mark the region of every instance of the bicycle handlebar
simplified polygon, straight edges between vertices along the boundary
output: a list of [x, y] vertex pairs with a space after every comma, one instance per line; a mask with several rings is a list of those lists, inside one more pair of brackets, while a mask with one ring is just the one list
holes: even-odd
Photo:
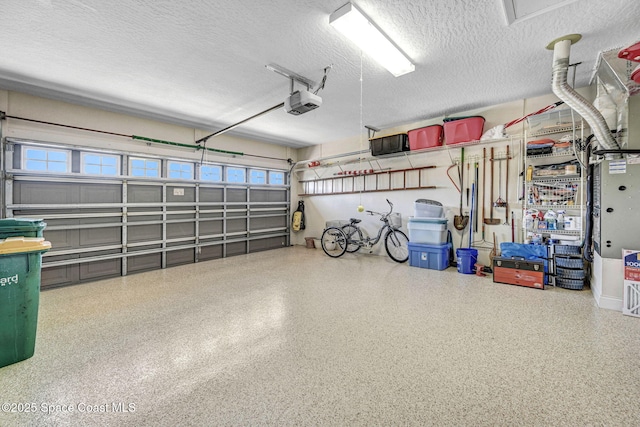
[[364, 211], [373, 217], [374, 214], [382, 216], [381, 217], [381, 221], [384, 218], [389, 216], [393, 211], [393, 203], [388, 200], [390, 199], [386, 199], [387, 202], [390, 206], [390, 211], [387, 213], [382, 213], [369, 210]]

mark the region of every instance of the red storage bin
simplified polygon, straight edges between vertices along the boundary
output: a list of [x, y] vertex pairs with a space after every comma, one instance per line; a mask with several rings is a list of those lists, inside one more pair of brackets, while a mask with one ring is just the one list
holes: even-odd
[[429, 126], [408, 131], [410, 150], [415, 150], [432, 147], [441, 146], [443, 142], [443, 127], [438, 124]]
[[466, 142], [479, 140], [481, 138], [483, 131], [485, 119], [480, 116], [470, 117], [445, 121], [444, 126], [445, 141], [447, 145]]

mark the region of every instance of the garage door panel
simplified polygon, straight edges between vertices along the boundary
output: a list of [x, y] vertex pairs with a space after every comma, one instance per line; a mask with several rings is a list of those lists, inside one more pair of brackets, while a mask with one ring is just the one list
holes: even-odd
[[195, 201], [195, 187], [187, 187], [176, 185], [169, 185], [165, 188], [167, 193], [166, 198], [167, 203], [178, 202], [182, 203]]
[[286, 236], [278, 236], [269, 238], [252, 240], [249, 243], [250, 251], [251, 253], [256, 252], [274, 249], [285, 247], [286, 243]]
[[14, 184], [13, 202], [17, 204], [76, 204], [80, 202], [77, 184], [53, 182], [16, 181]]
[[191, 222], [186, 222], [184, 223], [171, 223], [166, 225], [167, 239], [195, 236], [195, 223]]
[[78, 247], [80, 242], [79, 237], [79, 230], [72, 230], [74, 229], [66, 230], [51, 230], [45, 228], [43, 235], [45, 239], [52, 243], [50, 244], [54, 250], [58, 250], [73, 249]]
[[247, 246], [246, 242], [234, 242], [230, 243], [226, 243], [226, 254], [227, 256], [231, 256], [245, 254], [247, 253]]
[[200, 202], [208, 203], [217, 202], [224, 202], [224, 188], [208, 188], [200, 186], [200, 192], [199, 196]]
[[[186, 208], [187, 209], [194, 209], [194, 213], [171, 213], [169, 210], [167, 213], [167, 220], [171, 221], [176, 220], [195, 219], [196, 215], [195, 214], [195, 208]], [[185, 208], [182, 209], [178, 209], [181, 211], [185, 210]]]
[[121, 227], [106, 227], [104, 228], [83, 229], [79, 230], [79, 247], [85, 247], [102, 246], [106, 245], [121, 244], [122, 240], [122, 231]]
[[163, 218], [161, 214], [159, 215], [129, 215], [127, 216], [127, 220], [131, 225], [131, 223], [144, 222], [161, 222]]
[[43, 267], [41, 273], [41, 288], [43, 289], [74, 284], [80, 280], [79, 265], [65, 265], [53, 267]]
[[80, 280], [84, 281], [92, 279], [119, 276], [122, 274], [122, 264], [120, 259], [105, 260], [95, 262], [91, 262], [80, 264]]
[[227, 201], [230, 202], [246, 202], [247, 200], [247, 190], [245, 189], [240, 189], [230, 188], [228, 189], [227, 190]]
[[227, 219], [226, 222], [226, 231], [229, 233], [233, 233], [238, 232], [247, 231], [247, 220], [244, 218], [240, 219]]
[[195, 262], [195, 249], [186, 249], [180, 250], [168, 251], [166, 257], [167, 266], [172, 266], [193, 263]]
[[132, 243], [150, 241], [162, 240], [162, 224], [151, 224], [147, 225], [132, 225], [128, 226], [128, 242]]
[[133, 256], [128, 257], [128, 272], [132, 273], [153, 270], [162, 268], [162, 258], [160, 252], [155, 254], [148, 254]]
[[129, 203], [162, 203], [162, 186], [146, 185], [133, 185], [129, 184], [127, 188], [127, 199]]
[[287, 198], [287, 191], [283, 190], [254, 189], [250, 189], [250, 200], [253, 202], [286, 202]]
[[257, 231], [263, 229], [277, 228], [286, 227], [288, 219], [284, 217], [263, 217], [261, 218], [251, 218], [251, 231]]
[[223, 244], [217, 245], [202, 246], [201, 251], [199, 255], [199, 260], [204, 261], [202, 260], [207, 260], [218, 259], [223, 257]]
[[201, 221], [199, 224], [199, 232], [200, 236], [206, 235], [219, 234], [223, 233], [223, 223], [221, 219], [216, 221]]
[[95, 203], [122, 203], [122, 189], [121, 185], [107, 184], [81, 184], [79, 188], [80, 198], [80, 203], [84, 203], [88, 204]]

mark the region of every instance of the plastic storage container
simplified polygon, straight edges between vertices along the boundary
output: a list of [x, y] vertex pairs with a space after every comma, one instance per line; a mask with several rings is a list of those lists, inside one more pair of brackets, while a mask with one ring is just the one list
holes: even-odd
[[424, 199], [417, 199], [414, 204], [414, 209], [415, 217], [420, 218], [444, 218], [444, 209], [441, 203], [436, 201]]
[[397, 134], [395, 135], [388, 136], [372, 139], [370, 141], [370, 147], [372, 155], [376, 156], [395, 153], [410, 150], [407, 134]]
[[433, 125], [408, 131], [408, 135], [410, 150], [416, 150], [434, 147], [441, 146], [443, 142], [443, 127], [438, 124], [437, 125]]
[[416, 243], [434, 245], [441, 245], [447, 243], [447, 226], [448, 220], [445, 218], [410, 218], [407, 225], [409, 236], [409, 241], [412, 243]]
[[456, 250], [457, 262], [457, 272], [464, 274], [475, 274], [475, 265], [477, 261], [478, 251], [472, 248], [460, 248]]
[[466, 142], [479, 140], [481, 138], [483, 131], [485, 119], [480, 116], [473, 116], [473, 117], [454, 119], [445, 119], [444, 128], [445, 141], [447, 145]]
[[575, 120], [577, 126], [580, 126], [581, 117], [577, 113], [573, 113], [573, 119], [572, 117], [572, 110], [569, 108], [554, 109], [544, 113], [530, 116], [527, 118], [528, 128], [531, 133], [557, 130], [566, 127], [573, 127], [573, 120]]
[[[34, 353], [36, 336], [39, 301], [42, 253], [50, 249], [51, 244], [42, 237], [9, 237], [0, 241], [0, 368], [32, 357]], [[0, 236], [6, 230], [0, 229]], [[9, 234], [17, 231], [8, 230]]]
[[409, 266], [438, 270], [443, 270], [449, 267], [449, 252], [451, 247], [450, 243], [439, 245], [431, 245], [408, 242], [409, 256]]

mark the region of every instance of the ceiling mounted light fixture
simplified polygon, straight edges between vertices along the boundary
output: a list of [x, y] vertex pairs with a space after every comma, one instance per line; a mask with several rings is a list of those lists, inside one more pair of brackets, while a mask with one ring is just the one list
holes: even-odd
[[415, 70], [415, 66], [377, 26], [359, 9], [353, 3], [347, 3], [332, 13], [329, 18], [330, 24], [354, 42], [360, 49], [377, 62], [384, 67], [396, 77], [406, 74]]

